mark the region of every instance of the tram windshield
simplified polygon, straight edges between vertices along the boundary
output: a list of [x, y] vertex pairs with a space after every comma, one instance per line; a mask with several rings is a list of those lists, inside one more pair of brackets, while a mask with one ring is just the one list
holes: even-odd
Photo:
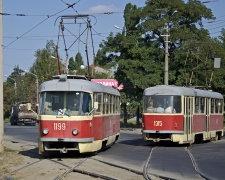
[[168, 95], [162, 96], [157, 95], [153, 95], [151, 96], [144, 96], [144, 113], [159, 113], [170, 114], [181, 113], [181, 96], [166, 96]]
[[88, 114], [92, 109], [92, 102], [91, 97], [89, 93], [81, 92], [45, 92], [41, 94], [40, 99], [40, 115], [60, 115], [75, 116], [79, 116], [88, 115]]

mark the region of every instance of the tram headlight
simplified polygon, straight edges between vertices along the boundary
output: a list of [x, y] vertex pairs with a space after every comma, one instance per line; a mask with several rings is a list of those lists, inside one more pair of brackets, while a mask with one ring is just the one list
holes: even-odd
[[75, 128], [72, 132], [72, 133], [75, 137], [78, 133], [78, 130], [76, 129]]
[[44, 135], [46, 135], [50, 132], [49, 131], [46, 127], [45, 129], [42, 130], [44, 131], [42, 131]]

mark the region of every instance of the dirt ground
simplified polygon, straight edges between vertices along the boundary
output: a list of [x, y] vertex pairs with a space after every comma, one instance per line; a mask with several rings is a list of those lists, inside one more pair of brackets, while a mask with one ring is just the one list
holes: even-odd
[[12, 150], [5, 148], [5, 149], [4, 153], [1, 153], [0, 156], [0, 174], [6, 174], [10, 172], [14, 168], [20, 164], [21, 164], [25, 163], [23, 162], [23, 158], [21, 154], [18, 153], [20, 152], [13, 150]]

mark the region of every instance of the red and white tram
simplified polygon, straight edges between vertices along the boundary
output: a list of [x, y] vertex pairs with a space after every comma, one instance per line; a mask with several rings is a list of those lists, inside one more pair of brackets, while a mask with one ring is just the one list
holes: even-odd
[[59, 75], [53, 80], [45, 82], [40, 86], [40, 100], [39, 123], [39, 154], [52, 151], [59, 151], [64, 153], [68, 151], [79, 151], [80, 153], [93, 152], [100, 150], [102, 147], [110, 145], [119, 138], [120, 130], [120, 93], [115, 89], [83, 79], [79, 79], [75, 76], [67, 75]]
[[180, 143], [178, 144], [189, 143], [193, 143], [196, 141], [201, 141], [213, 139], [219, 139], [223, 134], [223, 109], [224, 105], [223, 96], [219, 93], [206, 90], [202, 90], [191, 88], [174, 86], [164, 85], [152, 87], [145, 89], [143, 96], [143, 128], [142, 133], [145, 141], [149, 140], [151, 141], [158, 142], [163, 140], [167, 140]]

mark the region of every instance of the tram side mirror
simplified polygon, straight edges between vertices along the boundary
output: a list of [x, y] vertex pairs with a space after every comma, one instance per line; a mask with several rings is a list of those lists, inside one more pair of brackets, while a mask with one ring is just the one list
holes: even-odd
[[94, 109], [96, 109], [97, 111], [98, 107], [98, 102], [94, 102]]

